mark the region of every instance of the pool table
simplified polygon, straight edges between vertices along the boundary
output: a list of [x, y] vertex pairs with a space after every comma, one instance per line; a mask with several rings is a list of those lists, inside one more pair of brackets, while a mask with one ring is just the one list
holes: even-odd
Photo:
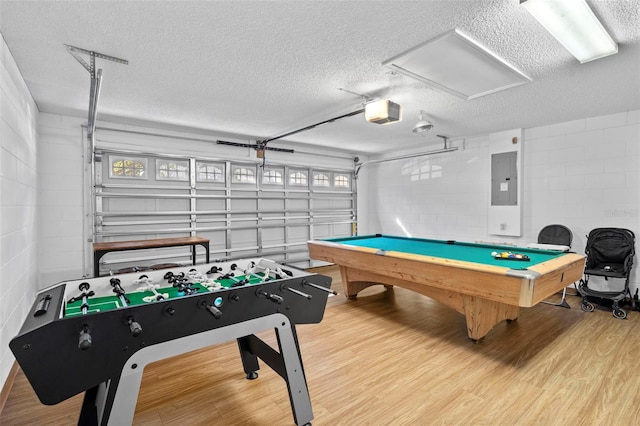
[[[497, 324], [503, 320], [511, 321], [517, 319], [520, 307], [531, 307], [581, 278], [586, 257], [574, 253], [507, 246], [403, 237], [376, 234], [371, 235], [308, 241], [309, 257], [339, 265], [345, 294], [349, 298], [355, 298], [360, 291], [372, 285], [399, 286], [430, 297], [462, 313], [466, 318], [468, 336], [476, 342], [482, 338]], [[493, 254], [507, 252], [525, 255], [530, 260], [498, 259]]]

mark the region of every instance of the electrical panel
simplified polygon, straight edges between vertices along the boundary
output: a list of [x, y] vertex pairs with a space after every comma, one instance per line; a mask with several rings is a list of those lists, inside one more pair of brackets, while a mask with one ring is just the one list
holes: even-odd
[[518, 188], [517, 165], [517, 152], [505, 152], [496, 154], [492, 154], [491, 163], [491, 206], [513, 206], [517, 205], [518, 197], [517, 188]]

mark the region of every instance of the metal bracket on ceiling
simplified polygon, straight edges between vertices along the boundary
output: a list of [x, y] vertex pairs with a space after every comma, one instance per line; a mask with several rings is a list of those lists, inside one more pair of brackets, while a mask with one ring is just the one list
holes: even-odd
[[444, 145], [443, 149], [448, 149], [447, 145], [449, 137], [441, 135], [435, 135], [438, 137], [443, 139], [443, 143]]
[[[87, 136], [89, 143], [89, 161], [91, 162], [93, 158], [95, 124], [97, 115], [97, 105], [100, 92], [102, 77], [102, 69], [98, 69], [96, 73], [95, 59], [98, 58], [107, 60], [125, 65], [128, 65], [128, 61], [123, 59], [93, 51], [65, 44], [67, 50], [89, 73], [91, 78], [90, 87], [90, 95], [88, 113]], [[81, 54], [89, 55], [89, 63], [85, 61]]]
[[341, 88], [337, 89], [346, 93], [354, 95], [360, 97], [362, 100], [362, 106], [364, 106], [368, 103], [372, 102], [374, 99], [367, 95], [356, 92], [347, 89]]
[[[126, 65], [128, 65], [128, 60], [123, 59], [112, 56], [89, 50], [65, 44], [66, 49], [90, 74], [92, 79], [96, 78], [95, 73], [95, 58], [99, 58], [115, 62]], [[80, 54], [84, 54], [89, 55], [90, 59], [90, 63], [88, 63], [84, 60]]]

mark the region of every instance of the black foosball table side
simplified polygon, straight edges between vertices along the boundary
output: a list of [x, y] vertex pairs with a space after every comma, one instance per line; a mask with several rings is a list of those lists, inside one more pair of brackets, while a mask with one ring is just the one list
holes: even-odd
[[[70, 293], [67, 286], [76, 286], [78, 282], [65, 282], [40, 291], [19, 334], [10, 342], [10, 347], [41, 402], [52, 405], [86, 391], [79, 424], [129, 424], [133, 419], [138, 393], [145, 366], [153, 362], [236, 338], [246, 378], [256, 378], [259, 358], [286, 381], [295, 422], [299, 425], [309, 424], [313, 416], [295, 325], [317, 323], [322, 320], [332, 279], [321, 275], [298, 272], [289, 276], [255, 285], [245, 285], [209, 293], [194, 294], [174, 299], [155, 301], [148, 304], [71, 317], [63, 317], [65, 299]], [[273, 349], [254, 334], [274, 329], [278, 343], [278, 350]], [[137, 336], [132, 331], [132, 318], [142, 331]], [[88, 348], [80, 349], [84, 339], [91, 343]], [[216, 300], [225, 300], [222, 305], [214, 308]]]

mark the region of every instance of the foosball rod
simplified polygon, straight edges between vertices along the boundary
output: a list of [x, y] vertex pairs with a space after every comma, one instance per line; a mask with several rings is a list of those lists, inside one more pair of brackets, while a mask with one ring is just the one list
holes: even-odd
[[[87, 301], [89, 297], [95, 294], [93, 290], [92, 290], [87, 293], [86, 290], [89, 290], [90, 286], [89, 282], [83, 282], [79, 284], [79, 289], [82, 293], [78, 296], [71, 298], [68, 303], [72, 303], [82, 299], [81, 310], [83, 316], [87, 314], [89, 306]], [[79, 335], [78, 348], [81, 350], [85, 350], [90, 348], [92, 344], [92, 341], [89, 327], [86, 323], [82, 325]]]
[[307, 285], [309, 286], [325, 292], [330, 293], [334, 295], [337, 295], [338, 293], [332, 289], [321, 286], [314, 283], [309, 282], [307, 279], [303, 279], [301, 283], [303, 287], [304, 286]]

